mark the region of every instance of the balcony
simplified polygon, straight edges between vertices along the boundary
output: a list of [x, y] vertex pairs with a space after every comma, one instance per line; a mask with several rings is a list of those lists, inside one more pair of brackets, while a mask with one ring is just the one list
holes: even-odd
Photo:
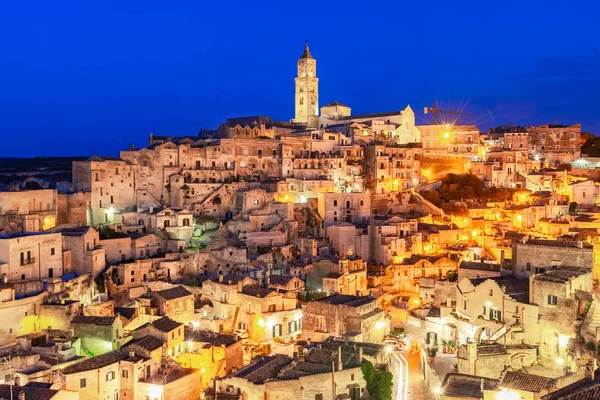
[[32, 258], [22, 259], [21, 260], [20, 265], [22, 266], [26, 266], [31, 265], [35, 263], [35, 257], [30, 257]]

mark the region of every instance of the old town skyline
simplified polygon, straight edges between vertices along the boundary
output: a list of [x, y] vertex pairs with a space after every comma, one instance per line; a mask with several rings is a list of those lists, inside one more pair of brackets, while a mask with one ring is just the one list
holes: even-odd
[[[422, 7], [411, 3], [400, 9], [394, 4], [368, 9], [360, 32], [346, 32], [347, 39], [331, 46], [325, 22], [330, 14], [355, 17], [350, 1], [346, 10], [325, 9], [301, 28], [281, 22], [275, 10], [263, 10], [263, 18], [271, 18], [270, 26], [244, 30], [246, 5], [228, 14], [229, 28], [224, 30], [210, 18], [223, 15], [220, 6], [175, 8], [150, 4], [121, 7], [83, 6], [69, 7], [66, 3], [49, 8], [42, 5], [14, 4], [3, 15], [29, 15], [33, 23], [29, 31], [16, 24], [19, 18], [6, 19], [0, 29], [16, 40], [5, 43], [0, 72], [7, 77], [0, 92], [0, 126], [10, 144], [0, 149], [0, 156], [91, 155], [113, 155], [132, 143], [141, 148], [150, 132], [160, 135], [194, 135], [200, 128], [215, 129], [225, 118], [243, 115], [268, 115], [279, 121], [293, 118], [293, 85], [295, 48], [308, 36], [320, 61], [322, 104], [337, 100], [354, 106], [356, 112], [365, 113], [398, 109], [409, 103], [416, 112], [420, 123], [429, 122], [420, 110], [437, 100], [454, 108], [467, 102], [471, 118], [463, 123], [477, 124], [482, 131], [503, 124], [538, 125], [556, 120], [566, 124], [582, 123], [584, 131], [599, 132], [599, 128], [593, 116], [598, 102], [593, 94], [598, 86], [595, 24], [584, 14], [573, 27], [563, 30], [548, 30], [543, 22], [558, 14], [567, 19], [577, 12], [566, 4], [550, 1], [537, 8], [534, 1], [521, 12], [536, 10], [536, 17], [523, 23], [504, 7], [482, 18], [469, 1], [453, 7], [435, 2], [426, 10], [432, 26], [422, 30], [419, 17]], [[379, 23], [379, 15], [401, 13], [402, 24]], [[351, 57], [357, 51], [387, 54], [382, 62], [371, 62], [372, 57]], [[266, 54], [251, 63], [242, 61], [252, 53]], [[36, 146], [27, 146], [25, 140], [35, 140]], [[160, 32], [150, 27], [161, 24]], [[461, 28], [447, 29], [448, 23]], [[476, 30], [478, 35], [464, 34]]]

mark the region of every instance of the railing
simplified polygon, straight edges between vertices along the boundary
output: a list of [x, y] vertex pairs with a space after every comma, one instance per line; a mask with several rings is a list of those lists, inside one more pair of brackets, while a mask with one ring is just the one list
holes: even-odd
[[30, 265], [35, 263], [35, 257], [31, 257], [26, 259], [21, 259], [21, 266], [23, 266]]

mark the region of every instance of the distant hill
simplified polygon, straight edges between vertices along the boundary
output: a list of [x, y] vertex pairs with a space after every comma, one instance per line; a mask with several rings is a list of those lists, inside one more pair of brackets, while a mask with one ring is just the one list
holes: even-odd
[[60, 190], [64, 190], [70, 185], [72, 173], [72, 162], [77, 161], [86, 160], [90, 156], [76, 156], [74, 157], [46, 157], [24, 158], [0, 158], [0, 190], [9, 190], [17, 188], [24, 189], [55, 188]]

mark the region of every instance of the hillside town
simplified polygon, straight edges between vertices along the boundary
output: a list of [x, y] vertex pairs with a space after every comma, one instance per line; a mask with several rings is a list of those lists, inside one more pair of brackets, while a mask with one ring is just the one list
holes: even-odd
[[307, 42], [297, 61], [294, 118], [282, 122], [265, 115], [229, 118], [214, 130], [204, 128], [189, 136], [150, 134], [146, 148], [125, 148], [117, 155], [73, 159], [70, 179], [25, 173], [10, 181], [3, 176], [0, 209], [0, 399], [107, 400], [215, 400], [468, 399], [509, 400], [600, 399], [600, 291], [600, 159], [582, 153], [582, 145], [593, 139], [580, 124], [506, 125], [483, 132], [475, 125], [461, 125], [436, 104], [422, 112], [404, 104], [395, 110], [360, 114], [331, 97], [320, 107], [317, 63]]

